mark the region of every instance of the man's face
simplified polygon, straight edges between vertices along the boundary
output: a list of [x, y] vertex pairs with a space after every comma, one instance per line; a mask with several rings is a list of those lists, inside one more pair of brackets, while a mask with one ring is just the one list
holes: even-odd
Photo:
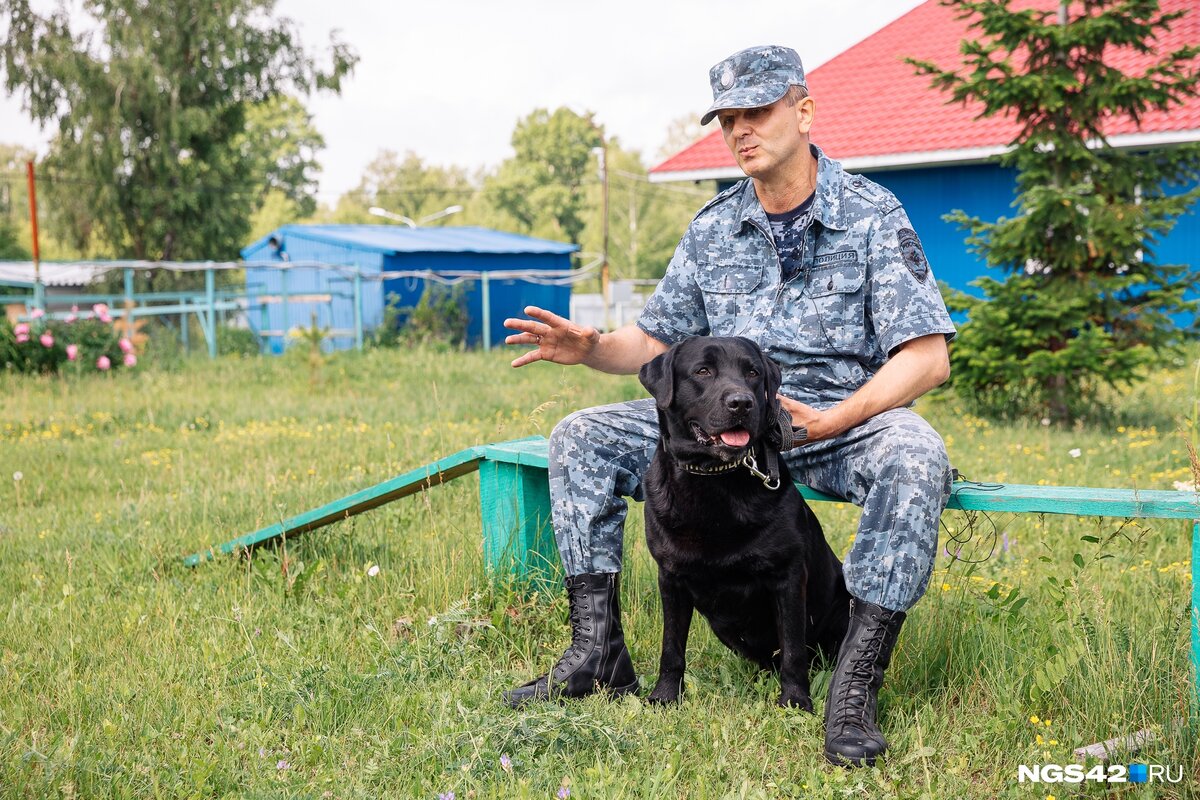
[[808, 145], [808, 132], [812, 121], [813, 102], [808, 96], [789, 106], [787, 96], [770, 105], [756, 108], [723, 110], [717, 114], [725, 141], [742, 170], [752, 178], [769, 179], [779, 176], [781, 171], [796, 163], [797, 154], [805, 151]]

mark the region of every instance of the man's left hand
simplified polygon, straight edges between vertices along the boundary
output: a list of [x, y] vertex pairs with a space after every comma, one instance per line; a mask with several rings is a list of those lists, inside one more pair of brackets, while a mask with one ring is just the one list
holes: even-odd
[[821, 411], [801, 402], [793, 400], [782, 395], [777, 395], [781, 405], [791, 415], [793, 427], [803, 427], [807, 429], [807, 435], [806, 442], [817, 441], [833, 438], [843, 432], [846, 428], [839, 428], [833, 410]]

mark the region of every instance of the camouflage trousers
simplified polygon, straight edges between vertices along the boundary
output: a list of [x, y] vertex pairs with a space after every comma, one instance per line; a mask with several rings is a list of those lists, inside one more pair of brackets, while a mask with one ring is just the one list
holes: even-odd
[[[949, 497], [951, 480], [948, 459], [942, 439], [927, 422], [909, 409], [895, 409], [878, 415], [835, 438], [798, 447], [783, 455], [795, 480], [827, 494], [845, 498], [863, 509], [857, 533], [843, 563], [847, 587], [852, 595], [891, 610], [909, 610], [926, 591], [937, 549], [940, 516]], [[549, 474], [553, 521], [559, 552], [568, 575], [621, 570], [626, 497], [644, 500], [642, 480], [658, 442], [658, 419], [652, 398], [581, 410], [566, 417], [553, 429], [549, 445]], [[826, 534], [840, 557], [840, 536]]]

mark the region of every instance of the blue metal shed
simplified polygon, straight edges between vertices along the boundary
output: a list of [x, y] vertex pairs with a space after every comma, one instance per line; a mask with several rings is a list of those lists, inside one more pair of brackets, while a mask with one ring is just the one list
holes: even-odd
[[[569, 313], [570, 286], [556, 282], [571, 268], [570, 256], [579, 246], [476, 227], [410, 228], [390, 225], [284, 225], [240, 251], [247, 264], [246, 275], [250, 326], [268, 341], [271, 352], [282, 352], [287, 330], [312, 323], [330, 330], [329, 346], [340, 350], [354, 345], [356, 297], [362, 316], [362, 328], [371, 331], [382, 323], [387, 302], [402, 308], [415, 306], [431, 280], [407, 273], [431, 272], [444, 281], [458, 281], [464, 286], [470, 344], [502, 341], [505, 331], [501, 320], [535, 304], [566, 317]], [[482, 321], [490, 317], [490, 327], [485, 338]], [[485, 292], [489, 297], [488, 310], [483, 309]]]

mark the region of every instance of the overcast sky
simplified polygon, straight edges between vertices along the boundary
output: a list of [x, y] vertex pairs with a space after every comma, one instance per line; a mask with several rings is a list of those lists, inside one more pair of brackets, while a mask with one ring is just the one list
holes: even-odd
[[[414, 151], [429, 163], [475, 167], [495, 165], [512, 153], [508, 142], [515, 122], [536, 108], [566, 106], [578, 112], [593, 111], [609, 133], [653, 162], [673, 119], [703, 112], [711, 99], [707, 68], [738, 49], [761, 44], [781, 44], [798, 49], [807, 69], [814, 68], [920, 4], [922, 0], [840, 0], [836, 2], [743, 0], [670, 2], [615, 0], [593, 4], [563, 0], [453, 1], [379, 3], [356, 0], [279, 0], [278, 12], [297, 21], [309, 46], [323, 46], [334, 28], [358, 51], [360, 63], [340, 96], [316, 95], [307, 102], [328, 145], [322, 154], [320, 200], [331, 205], [339, 194], [356, 185], [367, 163], [381, 150]], [[46, 134], [29, 121], [17, 98], [0, 95], [0, 141], [45, 149]]]

